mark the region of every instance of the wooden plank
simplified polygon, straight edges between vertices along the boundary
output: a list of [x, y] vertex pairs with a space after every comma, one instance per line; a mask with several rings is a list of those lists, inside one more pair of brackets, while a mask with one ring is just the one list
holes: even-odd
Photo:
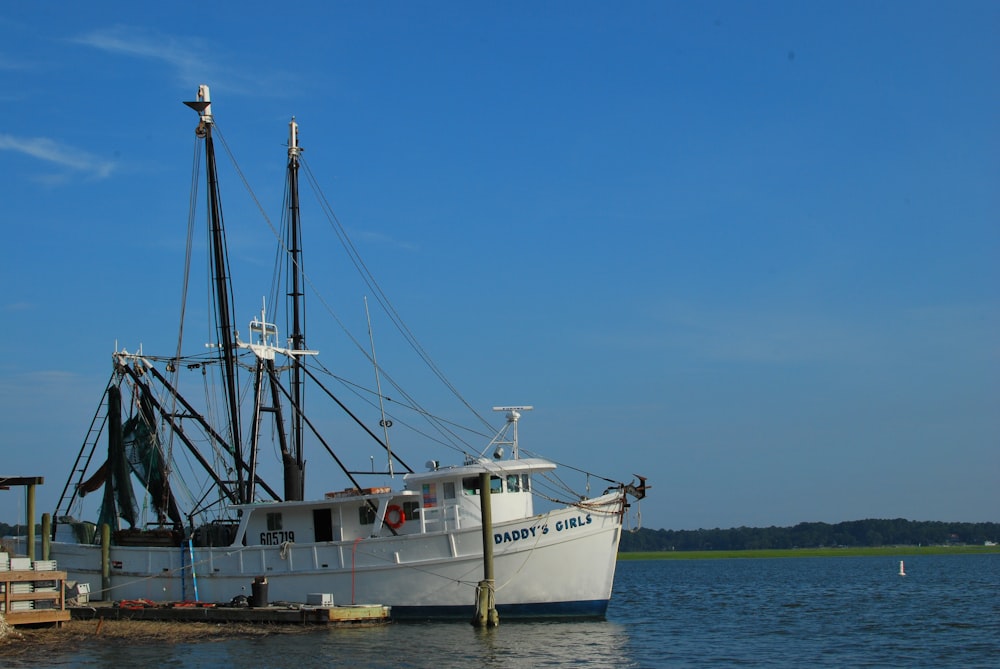
[[359, 620], [368, 619], [379, 619], [388, 617], [388, 608], [380, 605], [365, 605], [361, 606], [353, 606], [333, 607], [316, 610], [321, 611], [327, 611], [327, 620], [334, 621]]
[[40, 485], [44, 484], [44, 477], [3, 476], [0, 476], [0, 486], [6, 487], [13, 486]]
[[274, 607], [252, 608], [210, 607], [184, 606], [180, 607], [160, 606], [133, 609], [116, 607], [78, 607], [71, 609], [74, 618], [85, 619], [101, 618], [117, 620], [148, 620], [186, 622], [205, 621], [223, 623], [241, 622], [248, 623], [279, 623], [292, 624], [313, 623], [339, 625], [350, 624], [376, 624], [389, 622], [389, 608], [379, 605], [353, 607], [312, 607], [292, 608]]
[[62, 623], [71, 619], [71, 614], [69, 610], [51, 609], [40, 609], [38, 610], [14, 611], [5, 612], [4, 614], [7, 624], [14, 626], [28, 624], [57, 623]]
[[0, 583], [7, 582], [55, 581], [66, 579], [67, 575], [66, 571], [45, 571], [23, 570], [0, 572]]
[[56, 601], [62, 598], [62, 593], [57, 591], [34, 591], [36, 592], [24, 593], [9, 593], [9, 601]]

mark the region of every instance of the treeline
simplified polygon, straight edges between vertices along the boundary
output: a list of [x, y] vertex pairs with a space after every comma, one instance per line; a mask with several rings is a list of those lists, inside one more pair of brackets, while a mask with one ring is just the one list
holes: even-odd
[[[624, 531], [620, 543], [621, 552], [665, 551], [745, 550], [836, 547], [869, 547], [903, 545], [941, 545], [950, 544], [981, 545], [988, 541], [1000, 543], [1000, 523], [974, 523], [923, 521], [911, 521], [903, 519], [868, 519], [830, 524], [819, 522], [798, 524], [792, 527], [785, 527], [678, 530], [654, 530], [643, 528], [634, 532]], [[27, 528], [23, 525], [10, 525], [0, 522], [0, 537], [24, 535]], [[38, 524], [35, 532], [40, 532], [42, 527]]]
[[0, 538], [7, 536], [19, 536], [27, 534], [27, 525], [10, 525], [0, 522]]
[[902, 545], [981, 544], [1000, 541], [1000, 523], [974, 523], [923, 521], [911, 521], [904, 519], [869, 519], [831, 524], [819, 522], [801, 523], [792, 527], [784, 527], [681, 530], [653, 530], [644, 528], [634, 532], [623, 532], [619, 551], [626, 552], [644, 551], [745, 550], [836, 547], [868, 547]]

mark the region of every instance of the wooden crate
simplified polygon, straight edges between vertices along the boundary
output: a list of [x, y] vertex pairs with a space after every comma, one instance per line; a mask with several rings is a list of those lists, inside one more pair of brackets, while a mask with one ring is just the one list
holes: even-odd
[[[13, 571], [0, 572], [0, 609], [9, 625], [54, 623], [58, 626], [70, 619], [70, 612], [65, 609], [64, 594], [66, 572], [54, 571], [17, 570]], [[44, 590], [34, 587], [36, 583], [42, 583]], [[33, 590], [28, 592], [15, 592], [15, 590]], [[54, 581], [56, 587], [50, 587]], [[23, 605], [31, 608], [24, 609]], [[32, 587], [22, 587], [28, 585]]]

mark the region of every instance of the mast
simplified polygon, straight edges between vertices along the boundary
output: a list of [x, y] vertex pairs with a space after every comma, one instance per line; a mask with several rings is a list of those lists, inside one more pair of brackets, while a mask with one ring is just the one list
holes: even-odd
[[[251, 342], [247, 345], [237, 340], [237, 345], [242, 348], [248, 348], [254, 353], [256, 360], [254, 375], [254, 409], [252, 414], [250, 436], [251, 441], [248, 483], [250, 500], [255, 498], [255, 482], [261, 430], [263, 426], [263, 414], [272, 415], [275, 434], [285, 466], [285, 500], [301, 500], [301, 490], [297, 497], [294, 481], [289, 486], [287, 466], [290, 456], [279, 392], [280, 383], [276, 373], [275, 356], [280, 353], [290, 356], [288, 351], [277, 346], [278, 340], [278, 326], [266, 321], [266, 308], [262, 308], [260, 319], [254, 318], [250, 323]], [[270, 387], [270, 405], [265, 405], [264, 399], [265, 383]]]
[[378, 396], [381, 415], [380, 425], [383, 429], [384, 439], [384, 443], [387, 454], [387, 466], [390, 477], [394, 477], [392, 452], [389, 437], [389, 429], [392, 425], [392, 421], [386, 418], [384, 404], [384, 399], [381, 388], [379, 369], [375, 352], [374, 338], [368, 306], [367, 296], [364, 300], [369, 335], [371, 346], [371, 355], [375, 373], [376, 387]]
[[208, 195], [212, 250], [212, 266], [217, 316], [219, 358], [223, 366], [230, 427], [231, 450], [237, 481], [237, 495], [241, 503], [251, 502], [248, 487], [244, 482], [236, 359], [236, 350], [232, 325], [232, 309], [229, 293], [228, 260], [222, 216], [212, 131], [214, 122], [211, 112], [209, 86], [199, 85], [197, 100], [184, 103], [199, 113], [200, 121], [195, 134], [205, 140]]
[[[289, 124], [288, 161], [287, 174], [289, 193], [289, 215], [288, 242], [290, 285], [288, 296], [291, 308], [292, 324], [290, 336], [291, 350], [296, 351], [305, 351], [305, 338], [303, 329], [304, 311], [304, 296], [303, 292], [304, 274], [302, 263], [301, 234], [299, 215], [298, 171], [301, 149], [298, 144], [298, 126], [293, 116]], [[305, 484], [305, 465], [303, 447], [303, 434], [304, 388], [302, 374], [302, 358], [292, 355], [291, 377], [291, 400], [293, 404], [291, 415], [291, 453], [284, 453], [285, 500], [303, 500]]]

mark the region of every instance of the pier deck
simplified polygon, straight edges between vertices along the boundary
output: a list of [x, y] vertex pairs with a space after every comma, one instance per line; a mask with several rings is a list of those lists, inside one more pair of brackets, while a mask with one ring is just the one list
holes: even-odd
[[117, 605], [98, 603], [88, 606], [71, 607], [69, 611], [74, 619], [138, 620], [174, 622], [259, 623], [284, 624], [319, 624], [348, 626], [385, 624], [389, 622], [389, 607], [376, 604], [341, 606], [297, 606], [235, 607], [189, 603], [118, 602]]

